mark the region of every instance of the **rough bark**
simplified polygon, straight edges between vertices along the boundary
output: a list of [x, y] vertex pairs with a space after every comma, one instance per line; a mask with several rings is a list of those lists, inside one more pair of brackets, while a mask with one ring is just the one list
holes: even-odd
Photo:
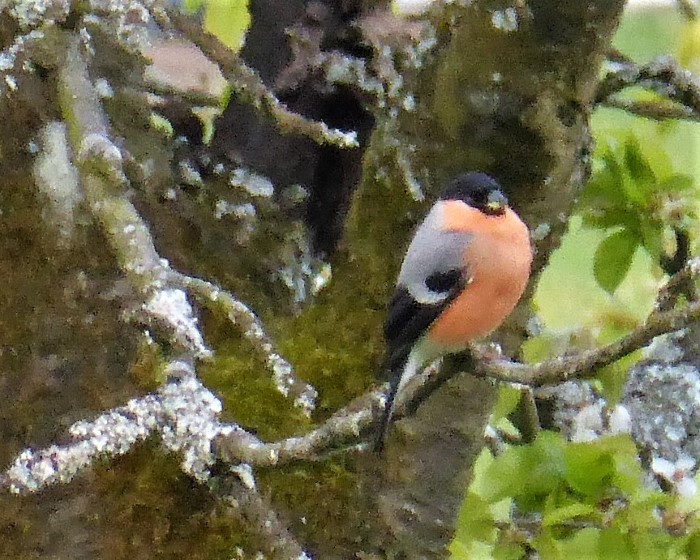
[[[211, 148], [194, 141], [183, 148], [150, 130], [141, 77], [144, 62], [96, 28], [94, 42], [103, 59], [90, 68], [92, 77], [108, 76], [116, 95], [104, 101], [112, 129], [132, 158], [124, 162], [135, 204], [151, 227], [159, 252], [177, 268], [211, 278], [254, 304], [286, 356], [322, 394], [315, 420], [321, 420], [370, 386], [382, 346], [378, 335], [384, 307], [410, 229], [443, 181], [460, 170], [479, 169], [494, 174], [534, 233], [538, 252], [533, 283], [560, 239], [575, 196], [587, 174], [588, 120], [594, 101], [598, 72], [623, 6], [623, 1], [595, 0], [579, 3], [538, 0], [509, 7], [493, 0], [451, 4], [421, 23], [396, 20], [382, 2], [251, 0], [253, 21], [243, 56], [290, 109], [337, 128], [357, 130], [362, 148], [349, 150], [317, 144], [299, 134], [281, 134], [278, 127], [236, 99], [218, 122]], [[56, 491], [69, 497], [61, 517], [52, 513], [52, 500], [2, 497], [8, 545], [0, 553], [16, 559], [36, 546], [57, 558], [186, 557], [229, 557], [233, 541], [251, 552], [264, 547], [252, 525], [271, 519], [315, 558], [444, 558], [495, 393], [492, 383], [463, 374], [442, 385], [412, 417], [397, 423], [383, 459], [355, 449], [312, 464], [293, 464], [256, 472], [265, 498], [254, 504], [260, 514], [212, 523], [210, 497], [148, 446], [92, 478]], [[32, 54], [40, 70], [17, 83], [30, 96], [3, 96], [0, 262], [6, 287], [2, 298], [3, 380], [3, 464], [25, 445], [45, 445], [72, 420], [122, 401], [137, 390], [126, 374], [149, 369], [146, 352], [137, 352], [137, 329], [123, 324], [121, 310], [139, 299], [120, 284], [116, 257], [105, 250], [104, 228], [75, 221], [77, 232], [68, 236], [68, 249], [42, 211], [46, 206], [35, 193], [29, 145], [47, 121], [62, 117], [55, 87], [61, 63], [42, 47]], [[234, 419], [270, 439], [304, 431], [309, 427], [261, 382], [260, 365], [242, 349], [208, 379], [233, 394], [227, 404]], [[257, 172], [270, 180], [276, 191], [268, 198], [233, 189], [212, 170], [220, 161]], [[299, 295], [298, 285], [309, 281], [322, 256], [333, 262], [333, 283], [314, 301]], [[524, 338], [526, 303], [496, 337], [513, 356]], [[365, 75], [377, 88], [330, 76], [329, 67], [351, 57], [362, 62]], [[212, 208], [218, 200], [255, 207], [256, 221], [215, 219]], [[242, 338], [218, 330], [222, 319], [205, 314], [205, 330], [216, 350]], [[69, 526], [81, 548], [70, 551], [43, 527]], [[16, 33], [3, 13], [0, 32], [4, 49]], [[76, 20], [67, 17], [60, 32], [70, 32]], [[298, 184], [309, 196], [295, 199]], [[415, 191], [416, 183], [423, 185], [423, 201]]]

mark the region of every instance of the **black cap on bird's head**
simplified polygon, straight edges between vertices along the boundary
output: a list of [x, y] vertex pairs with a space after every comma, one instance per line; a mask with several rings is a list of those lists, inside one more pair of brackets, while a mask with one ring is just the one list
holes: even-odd
[[470, 172], [458, 176], [449, 183], [441, 193], [440, 200], [457, 200], [462, 201], [488, 215], [499, 215], [503, 214], [508, 203], [507, 199], [496, 180], [483, 172]]

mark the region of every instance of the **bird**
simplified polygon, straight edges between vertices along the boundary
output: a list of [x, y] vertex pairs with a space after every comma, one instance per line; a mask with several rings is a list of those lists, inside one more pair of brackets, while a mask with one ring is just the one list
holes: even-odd
[[499, 326], [517, 305], [528, 283], [533, 255], [528, 228], [511, 207], [498, 182], [486, 173], [473, 171], [459, 175], [448, 183], [414, 234], [403, 259], [393, 295], [389, 301], [384, 326], [386, 349], [381, 371], [389, 376], [390, 386], [378, 427], [374, 450], [381, 454], [391, 424], [396, 398], [411, 378], [439, 357], [464, 351], [471, 341], [485, 337]]

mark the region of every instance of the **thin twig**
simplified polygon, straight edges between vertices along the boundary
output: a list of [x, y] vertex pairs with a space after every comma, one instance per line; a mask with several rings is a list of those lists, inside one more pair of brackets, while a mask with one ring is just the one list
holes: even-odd
[[[576, 378], [580, 379], [591, 377], [601, 368], [645, 346], [655, 337], [684, 328], [700, 320], [700, 302], [692, 302], [684, 308], [662, 312], [653, 312], [642, 326], [621, 339], [596, 350], [587, 351], [575, 356], [556, 358], [532, 366], [491, 357], [491, 350], [485, 352], [475, 348], [464, 363], [467, 367], [443, 367], [435, 373], [429, 373], [416, 379], [416, 383], [408, 386], [397, 407], [396, 414], [397, 419], [410, 412], [449, 378], [458, 374], [469, 374], [492, 378], [496, 380], [533, 386], [561, 383]], [[381, 412], [386, 387], [379, 391], [373, 391], [360, 397], [338, 412], [320, 427], [303, 436], [294, 437], [272, 443], [265, 443], [239, 431], [219, 436], [216, 441], [215, 454], [224, 461], [235, 462], [243, 461], [259, 467], [270, 467], [296, 461], [315, 460], [331, 449], [359, 444], [373, 429]], [[691, 259], [684, 269], [668, 281], [667, 289], [684, 279], [697, 278], [700, 274], [698, 259]]]
[[657, 296], [655, 309], [658, 311], [668, 311], [676, 301], [679, 294], [687, 293], [695, 291], [689, 285], [700, 276], [700, 257], [689, 259], [685, 266], [677, 273], [670, 278], [666, 285], [661, 288]]
[[614, 96], [607, 98], [601, 105], [611, 108], [623, 110], [631, 114], [645, 118], [659, 121], [668, 120], [687, 120], [696, 122], [700, 121], [700, 113], [697, 113], [687, 107], [678, 105], [669, 105], [668, 102], [662, 103], [651, 101], [635, 101]]
[[695, 115], [700, 115], [700, 81], [688, 71], [684, 69], [672, 58], [668, 56], [660, 56], [645, 64], [638, 65], [630, 61], [616, 61], [614, 70], [609, 72], [599, 85], [596, 97], [596, 103], [603, 103], [616, 93], [630, 86], [638, 85], [649, 88], [665, 98], [678, 103], [686, 107]]
[[228, 510], [236, 517], [245, 522], [247, 526], [257, 533], [267, 558], [274, 558], [294, 560], [311, 560], [291, 534], [288, 528], [281, 520], [269, 502], [262, 497], [256, 488], [252, 470], [248, 465], [241, 464], [234, 467], [223, 474], [214, 476], [209, 485], [215, 496], [226, 505]]
[[173, 284], [178, 285], [196, 297], [205, 305], [216, 308], [227, 316], [230, 322], [238, 327], [243, 335], [258, 352], [273, 375], [273, 379], [278, 390], [286, 397], [291, 398], [295, 405], [299, 408], [308, 416], [314, 411], [317, 393], [314, 387], [296, 377], [290, 364], [284, 358], [274, 351], [274, 345], [258, 318], [250, 308], [227, 292], [209, 282], [173, 271], [170, 275], [170, 280]]
[[308, 119], [297, 113], [289, 110], [263, 83], [258, 74], [214, 36], [206, 32], [197, 20], [169, 8], [158, 9], [152, 8], [151, 13], [158, 24], [166, 31], [177, 31], [191, 41], [213, 62], [218, 65], [238, 99], [248, 104], [276, 122], [282, 133], [292, 133], [305, 135], [320, 144], [331, 144], [341, 148], [355, 148], [359, 146], [355, 132], [346, 132], [328, 127], [325, 123]]
[[[215, 454], [223, 461], [235, 463], [241, 461], [260, 467], [272, 467], [300, 461], [315, 460], [322, 457], [331, 450], [361, 444], [373, 428], [377, 417], [382, 408], [380, 405], [384, 396], [383, 392], [375, 390], [360, 396], [347, 406], [339, 411], [317, 428], [302, 436], [292, 437], [274, 443], [266, 443], [239, 432], [222, 434], [215, 442]], [[397, 418], [402, 416], [405, 411], [405, 407], [397, 407]]]
[[169, 101], [174, 101], [185, 104], [190, 107], [207, 107], [220, 108], [221, 104], [221, 97], [208, 92], [195, 89], [181, 90], [155, 80], [147, 80], [147, 84], [148, 89], [155, 97], [153, 104], [155, 105], [167, 103]]
[[527, 365], [501, 360], [495, 361], [477, 360], [475, 374], [503, 381], [521, 383], [534, 386], [562, 383], [575, 378], [581, 379], [593, 376], [597, 370], [645, 346], [655, 337], [684, 328], [700, 320], [700, 302], [694, 302], [681, 309], [651, 314], [642, 326], [619, 340], [598, 349], [587, 351], [575, 356], [560, 357], [533, 365]]

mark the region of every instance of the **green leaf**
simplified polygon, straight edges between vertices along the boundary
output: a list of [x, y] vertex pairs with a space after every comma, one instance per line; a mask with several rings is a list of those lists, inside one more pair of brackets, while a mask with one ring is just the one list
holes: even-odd
[[642, 152], [638, 140], [634, 137], [629, 137], [625, 143], [624, 148], [624, 161], [629, 175], [633, 181], [641, 186], [648, 187], [656, 184], [656, 176], [649, 163]]
[[686, 549], [686, 552], [689, 558], [700, 558], [700, 531], [695, 531], [689, 538]]
[[521, 398], [521, 390], [511, 385], [504, 385], [499, 388], [497, 401], [491, 413], [491, 423], [495, 423], [504, 418], [515, 410]]
[[614, 293], [629, 271], [639, 241], [630, 231], [625, 229], [612, 234], [600, 243], [595, 253], [594, 260], [594, 275], [599, 285], [610, 294]]
[[566, 444], [561, 435], [553, 432], [541, 431], [530, 447], [532, 452], [526, 458], [526, 476], [528, 480], [527, 488], [532, 493], [548, 493], [560, 486], [566, 471], [564, 453]]
[[604, 493], [605, 489], [609, 486], [612, 479], [614, 468], [614, 460], [610, 453], [595, 443], [569, 444], [565, 451], [567, 470], [566, 480], [572, 489], [595, 500], [599, 499]]
[[601, 382], [602, 388], [602, 394], [609, 406], [613, 406], [619, 402], [622, 396], [623, 390], [628, 378], [630, 367], [640, 359], [638, 353], [633, 353], [613, 363], [598, 370], [596, 377]]
[[599, 549], [599, 557], [603, 559], [628, 560], [636, 560], [636, 554], [632, 547], [627, 534], [620, 529], [615, 527], [611, 527], [602, 530], [600, 534]]
[[[585, 206], [590, 205], [623, 206], [625, 202], [625, 197], [622, 188], [622, 182], [623, 178], [613, 171], [606, 165], [603, 169], [594, 175], [586, 184], [579, 199], [579, 206]], [[614, 165], [617, 165], [615, 161]]]
[[628, 176], [626, 176], [622, 184], [622, 188], [626, 199], [627, 207], [632, 208], [637, 212], [642, 210], [649, 206], [650, 202], [650, 198], [648, 193], [642, 182], [635, 181]]
[[526, 485], [528, 476], [525, 471], [526, 457], [529, 449], [525, 446], [520, 447], [509, 447], [498, 457], [492, 462], [484, 476], [484, 481], [489, 483], [478, 489], [480, 494], [486, 501], [495, 502], [507, 496], [515, 496], [523, 492]]
[[226, 45], [232, 50], [236, 52], [241, 48], [245, 34], [250, 24], [251, 19], [248, 7], [248, 0], [209, 0], [206, 5], [206, 10], [204, 20], [204, 25], [206, 30], [215, 35]]
[[585, 226], [601, 229], [606, 229], [618, 227], [623, 227], [629, 229], [634, 229], [640, 221], [640, 214], [638, 209], [633, 209], [615, 206], [602, 209], [594, 208], [583, 210], [583, 222]]
[[670, 176], [673, 172], [673, 165], [666, 148], [661, 148], [659, 144], [647, 138], [643, 138], [640, 145], [640, 149], [649, 166], [652, 168], [658, 182], [660, 178]]
[[573, 537], [560, 543], [560, 550], [562, 557], [571, 560], [593, 559], [602, 558], [598, 553], [600, 536], [600, 530], [596, 528], [585, 528], [576, 532]]
[[525, 551], [523, 547], [517, 544], [505, 543], [497, 543], [494, 548], [492, 556], [489, 560], [520, 560], [525, 557]]
[[622, 168], [611, 148], [605, 148], [604, 152], [597, 159], [602, 164], [587, 183], [579, 198], [578, 205], [582, 211], [592, 208], [599, 209], [613, 207], [624, 208], [626, 199], [623, 187], [624, 175]]
[[531, 445], [508, 447], [501, 455], [494, 459], [484, 474], [484, 484], [479, 486], [479, 494], [488, 502], [496, 502], [506, 497], [512, 497], [518, 500], [521, 507], [528, 509], [538, 507], [544, 497], [561, 485], [565, 471], [564, 456], [564, 442], [560, 435], [550, 432], [541, 432]]
[[[539, 558], [543, 560], [564, 560], [564, 557], [561, 552], [561, 541], [554, 538], [551, 530], [545, 528], [545, 529], [538, 532], [533, 540], [534, 547], [539, 554]], [[593, 556], [592, 559], [597, 557]]]
[[641, 234], [641, 242], [644, 248], [654, 262], [659, 262], [660, 258], [664, 253], [664, 233], [665, 225], [660, 221], [651, 216], [647, 216], [646, 219], [641, 220], [639, 226]]
[[629, 435], [619, 434], [621, 435], [610, 436], [600, 439], [598, 443], [613, 456], [615, 463], [613, 481], [616, 486], [629, 495], [639, 492], [643, 487], [642, 483], [643, 475], [639, 460], [638, 451], [634, 442]]
[[472, 481], [470, 485], [470, 491], [482, 497], [485, 497], [485, 491], [492, 485], [488, 477], [489, 470], [494, 462], [493, 456], [487, 448], [483, 448], [477, 457], [472, 468], [473, 473], [472, 477]]
[[205, 0], [184, 0], [183, 5], [186, 11], [192, 13], [198, 11], [203, 4]]
[[493, 545], [481, 542], [477, 540], [472, 540], [465, 542], [455, 540], [450, 544], [451, 560], [493, 560]]
[[604, 163], [604, 168], [609, 175], [614, 184], [620, 185], [624, 178], [624, 174], [623, 169], [615, 154], [611, 148], [607, 148], [601, 158]]
[[681, 174], [674, 174], [663, 180], [659, 185], [659, 190], [665, 192], [679, 192], [688, 190], [694, 188], [694, 180], [692, 176]]
[[629, 503], [624, 511], [618, 512], [617, 518], [619, 523], [630, 529], [641, 533], [655, 530], [660, 527], [660, 520], [658, 515], [660, 507], [671, 506], [675, 497], [665, 494], [660, 491], [651, 491], [643, 487], [643, 483], [637, 482], [637, 495]]
[[[683, 558], [684, 541], [676, 536], [672, 536], [664, 531], [657, 530], [655, 531], [638, 531], [630, 532], [630, 538], [636, 552], [635, 560], [647, 560], [678, 559]], [[698, 558], [698, 556], [690, 556], [686, 557], [690, 559]]]
[[493, 517], [488, 503], [473, 492], [469, 492], [464, 500], [459, 517], [459, 524], [457, 536], [463, 543], [469, 540], [478, 540], [485, 543], [492, 543], [495, 539], [496, 535], [496, 531]]
[[543, 518], [543, 526], [550, 527], [574, 519], [578, 517], [595, 515], [597, 511], [596, 508], [591, 505], [580, 503], [574, 503], [569, 505], [555, 509], [546, 513]]

